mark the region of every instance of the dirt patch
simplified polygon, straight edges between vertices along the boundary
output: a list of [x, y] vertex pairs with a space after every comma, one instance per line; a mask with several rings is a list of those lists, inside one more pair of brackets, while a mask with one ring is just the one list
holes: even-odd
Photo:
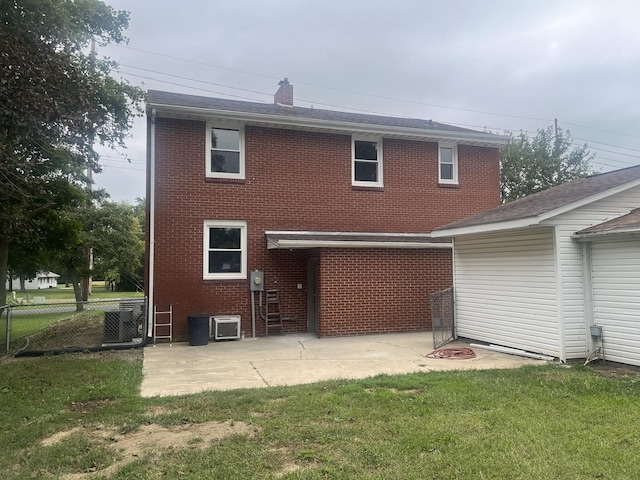
[[206, 448], [216, 441], [228, 436], [237, 435], [255, 436], [257, 428], [242, 422], [224, 421], [226, 422], [209, 422], [198, 424], [192, 423], [167, 427], [155, 424], [145, 425], [136, 431], [121, 434], [116, 428], [92, 427], [77, 427], [67, 431], [59, 432], [40, 442], [44, 446], [51, 446], [63, 441], [75, 434], [82, 434], [104, 442], [116, 450], [119, 456], [119, 460], [104, 469], [83, 473], [66, 474], [62, 478], [69, 480], [80, 480], [89, 479], [94, 474], [108, 476], [114, 473], [123, 466], [136, 460], [144, 455], [159, 455], [164, 449], [185, 447], [194, 448]]
[[603, 362], [600, 360], [590, 363], [589, 365], [593, 370], [596, 373], [602, 376], [610, 378], [635, 378], [640, 377], [640, 367], [638, 367], [611, 362]]
[[68, 406], [69, 410], [74, 412], [78, 412], [83, 414], [87, 414], [91, 412], [98, 411], [110, 404], [115, 403], [115, 400], [111, 399], [109, 400], [97, 400], [82, 402], [71, 402]]
[[63, 320], [53, 323], [43, 330], [35, 334], [30, 337], [29, 350], [48, 350], [66, 348], [87, 348], [101, 345], [103, 340], [104, 332], [104, 328], [103, 315], [94, 313], [89, 314], [85, 313], [78, 316]]

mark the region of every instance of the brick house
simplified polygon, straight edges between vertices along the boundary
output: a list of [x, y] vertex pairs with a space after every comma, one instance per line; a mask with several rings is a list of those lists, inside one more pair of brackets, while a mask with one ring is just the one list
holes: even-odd
[[282, 311], [286, 312], [285, 332], [312, 332], [320, 336], [417, 331], [430, 329], [429, 294], [452, 285], [451, 242], [430, 237], [431, 229], [494, 207], [500, 204], [499, 149], [508, 140], [504, 137], [424, 120], [346, 113], [293, 106], [293, 87], [285, 78], [270, 105], [149, 90], [147, 102], [148, 132], [148, 293], [151, 304], [164, 311], [171, 304], [174, 314], [174, 339], [185, 340], [188, 314], [241, 315], [241, 327], [246, 336], [267, 334], [255, 294], [255, 332], [252, 321], [251, 271], [263, 271], [265, 289], [278, 289]]

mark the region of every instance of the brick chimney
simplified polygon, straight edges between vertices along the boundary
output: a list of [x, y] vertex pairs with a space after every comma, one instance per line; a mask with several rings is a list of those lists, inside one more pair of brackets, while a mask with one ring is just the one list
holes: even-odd
[[286, 106], [293, 106], [293, 85], [289, 84], [288, 78], [285, 78], [279, 82], [279, 88], [274, 96], [274, 103], [279, 105]]

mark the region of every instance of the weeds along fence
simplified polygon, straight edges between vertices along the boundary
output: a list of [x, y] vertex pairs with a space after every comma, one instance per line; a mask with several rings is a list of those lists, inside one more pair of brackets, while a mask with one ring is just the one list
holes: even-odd
[[0, 338], [7, 354], [23, 356], [81, 351], [90, 351], [139, 347], [147, 342], [147, 311], [148, 307], [146, 298], [134, 299], [128, 298], [79, 302], [41, 303], [0, 306]]

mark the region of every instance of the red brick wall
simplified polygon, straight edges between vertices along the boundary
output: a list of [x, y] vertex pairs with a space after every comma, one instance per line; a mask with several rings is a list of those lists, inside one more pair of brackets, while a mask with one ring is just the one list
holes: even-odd
[[[267, 251], [264, 230], [288, 230], [423, 233], [441, 225], [499, 205], [499, 166], [497, 149], [460, 145], [459, 150], [459, 186], [438, 186], [437, 143], [385, 139], [383, 145], [384, 167], [384, 189], [364, 189], [351, 187], [351, 136], [345, 135], [246, 127], [246, 180], [205, 179], [205, 122], [156, 118], [155, 260], [154, 303], [162, 310], [173, 304], [176, 339], [185, 339], [187, 334], [186, 316], [193, 313], [241, 314], [244, 334], [251, 335], [249, 280], [203, 280], [203, 221], [208, 220], [244, 220], [248, 226], [248, 270], [264, 269], [266, 288], [277, 287], [281, 293], [282, 309], [299, 319], [287, 327], [291, 331], [306, 331], [307, 258], [321, 254], [322, 290], [344, 278], [360, 278], [359, 263], [366, 263], [368, 268], [377, 268], [385, 258], [385, 268], [367, 272], [382, 279], [387, 275], [387, 288], [392, 289], [406, 310], [408, 302], [418, 299], [420, 304], [398, 321], [395, 332], [429, 327], [422, 314], [418, 320], [417, 308], [428, 310], [425, 294], [451, 284], [450, 253], [376, 250]], [[332, 297], [323, 290], [321, 309], [322, 335], [346, 334], [366, 325], [362, 312], [367, 299], [358, 295], [356, 304], [343, 296]], [[419, 286], [413, 286], [417, 274], [408, 272], [407, 256], [430, 272]], [[349, 253], [349, 269], [338, 269], [333, 262], [344, 253]], [[355, 318], [360, 326], [340, 330], [337, 325]], [[370, 332], [389, 327], [374, 322], [369, 324]], [[264, 334], [263, 322], [257, 321], [257, 335]]]
[[345, 249], [324, 249], [321, 254], [320, 267], [321, 276], [320, 299], [320, 336], [327, 336], [417, 331], [431, 328], [429, 294], [452, 285], [451, 250]]

